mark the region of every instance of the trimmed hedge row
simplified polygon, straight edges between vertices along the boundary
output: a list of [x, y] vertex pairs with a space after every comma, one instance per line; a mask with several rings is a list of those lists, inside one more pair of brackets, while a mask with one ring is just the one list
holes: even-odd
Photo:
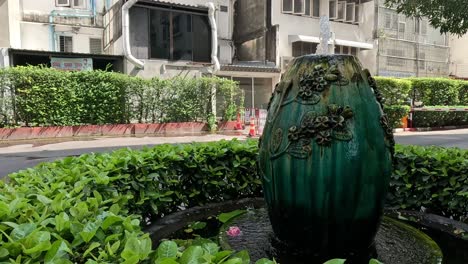
[[427, 111], [429, 112], [423, 111], [414, 111], [413, 114], [413, 123], [414, 127], [433, 127], [456, 126], [468, 126], [468, 112], [445, 112]]
[[[142, 228], [162, 216], [191, 206], [261, 195], [261, 182], [256, 171], [257, 141], [220, 141], [222, 142], [184, 145], [162, 145], [137, 151], [125, 149], [109, 154], [88, 154], [42, 165], [10, 175], [10, 183], [0, 182], [0, 263], [8, 261], [62, 263], [153, 263], [159, 254], [151, 249], [151, 239], [142, 232]], [[462, 217], [468, 212], [468, 150], [397, 146], [396, 165], [390, 189], [388, 204], [394, 207], [420, 210], [420, 206], [429, 207], [437, 213], [444, 213]]]
[[[406, 105], [409, 105], [410, 100], [421, 102], [425, 107], [438, 105], [445, 106], [468, 105], [468, 81], [463, 81], [444, 78], [413, 78], [403, 79], [383, 77], [375, 77], [379, 89], [386, 100], [384, 108], [394, 128], [401, 127], [400, 120], [408, 114]], [[468, 114], [464, 112], [415, 112], [413, 115], [413, 127], [430, 127], [453, 126], [468, 125]]]
[[[48, 68], [31, 66], [0, 69], [0, 126], [15, 126], [19, 125], [32, 126], [74, 125], [89, 124], [109, 124], [139, 122], [151, 123], [168, 122], [211, 121], [213, 115], [211, 108], [211, 98], [222, 98], [218, 108], [224, 119], [231, 120], [235, 117], [238, 106], [236, 102], [241, 96], [241, 91], [236, 82], [229, 80], [215, 77], [209, 78], [177, 78], [166, 80], [155, 78], [148, 80], [117, 73], [98, 71], [66, 72]], [[216, 96], [212, 96], [214, 86], [216, 89]]]
[[443, 106], [464, 105], [468, 105], [468, 81], [457, 80], [445, 78], [408, 78], [404, 79], [384, 77], [375, 77], [379, 89], [386, 100], [386, 104], [391, 105], [404, 104], [408, 104], [412, 98], [416, 101], [422, 102], [424, 106], [445, 105]]

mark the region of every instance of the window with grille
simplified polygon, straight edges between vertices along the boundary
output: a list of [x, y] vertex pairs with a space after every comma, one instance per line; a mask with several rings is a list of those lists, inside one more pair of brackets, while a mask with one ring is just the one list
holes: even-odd
[[90, 53], [93, 54], [101, 54], [102, 52], [102, 40], [98, 38], [90, 38], [89, 41], [90, 49]]
[[305, 0], [305, 9], [304, 13], [306, 16], [310, 16], [311, 15], [311, 11], [312, 5], [311, 7], [312, 2], [311, 1], [313, 0]]
[[354, 22], [359, 23], [360, 21], [359, 22], [360, 18], [360, 5], [355, 5], [355, 18]]
[[315, 17], [320, 17], [320, 0], [310, 0], [313, 1], [312, 11], [312, 15]]
[[391, 14], [387, 13], [385, 14], [384, 27], [388, 29], [392, 28], [391, 27], [391, 25], [392, 19]]
[[292, 45], [293, 50], [292, 51], [293, 57], [296, 57], [311, 54], [315, 54], [318, 45], [317, 43], [301, 42], [293, 42]]
[[86, 8], [86, 0], [72, 0], [73, 2], [73, 8], [77, 8], [84, 9]]
[[355, 22], [355, 3], [347, 3], [346, 6], [346, 22]]
[[337, 8], [338, 10], [337, 15], [337, 19], [339, 20], [343, 20], [343, 21], [345, 20], [346, 12], [346, 2], [344, 1], [339, 1], [338, 4]]
[[292, 13], [293, 11], [293, 0], [282, 0], [282, 12], [287, 13]]
[[293, 11], [294, 9], [294, 14], [304, 14], [305, 12], [305, 0], [294, 0], [294, 6]]
[[201, 62], [207, 62], [211, 61], [211, 29], [207, 14], [203, 12], [186, 13], [181, 10], [173, 9], [162, 9], [150, 10], [149, 14], [150, 30], [149, 42], [150, 52], [150, 57], [155, 59], [178, 60]]
[[73, 52], [73, 38], [70, 36], [59, 36], [59, 51], [62, 52]]
[[426, 68], [426, 63], [425, 59], [426, 59], [425, 53], [421, 53], [419, 54], [420, 56], [419, 55], [418, 65], [420, 70], [425, 70]]
[[423, 35], [427, 35], [428, 23], [428, 21], [426, 20], [422, 20], [421, 23], [421, 34]]
[[406, 25], [407, 24], [403, 22], [399, 22], [398, 27], [398, 38], [400, 39], [404, 39], [405, 37]]
[[388, 48], [387, 53], [389, 56], [395, 56], [393, 57], [387, 57], [387, 66], [402, 67], [406, 65], [406, 60], [403, 58], [405, 55], [403, 50], [393, 49], [389, 49]]
[[70, 5], [70, 0], [56, 0], [56, 6], [61, 7], [71, 6]]
[[330, 0], [329, 3], [329, 15], [330, 19], [336, 19], [338, 16], [338, 9], [337, 4], [338, 6], [338, 1], [334, 0]]

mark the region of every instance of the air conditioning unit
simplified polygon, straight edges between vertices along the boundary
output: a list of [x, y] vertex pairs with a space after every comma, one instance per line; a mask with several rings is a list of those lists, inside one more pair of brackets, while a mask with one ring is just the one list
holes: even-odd
[[281, 70], [284, 71], [288, 68], [289, 65], [294, 58], [295, 57], [283, 56], [281, 58]]

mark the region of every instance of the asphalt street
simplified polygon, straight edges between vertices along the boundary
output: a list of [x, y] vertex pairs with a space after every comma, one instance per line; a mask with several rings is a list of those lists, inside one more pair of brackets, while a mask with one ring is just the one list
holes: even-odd
[[[52, 144], [39, 147], [29, 146], [11, 146], [3, 147], [0, 143], [0, 179], [11, 173], [24, 169], [33, 167], [38, 164], [44, 162], [49, 162], [69, 156], [78, 156], [84, 153], [93, 153], [111, 152], [117, 149], [128, 147], [134, 149], [138, 149], [147, 146], [151, 146], [163, 143], [178, 143], [198, 141], [213, 141], [223, 139], [229, 139], [234, 137], [218, 137], [206, 138], [189, 137], [187, 138], [164, 138], [164, 140], [156, 138], [150, 138], [145, 140], [129, 139], [99, 139], [92, 141], [81, 141], [70, 143], [64, 143]], [[456, 147], [468, 149], [468, 128], [461, 130], [440, 131], [430, 132], [407, 132], [394, 134], [397, 144], [407, 144], [427, 146], [432, 145], [446, 147]], [[108, 142], [105, 144], [100, 141]]]

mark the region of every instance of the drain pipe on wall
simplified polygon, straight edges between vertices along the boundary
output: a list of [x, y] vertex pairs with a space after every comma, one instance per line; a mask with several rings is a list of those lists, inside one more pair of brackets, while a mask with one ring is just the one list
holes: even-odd
[[[218, 41], [217, 26], [215, 18], [215, 13], [216, 9], [213, 2], [209, 2], [205, 5], [209, 8], [208, 15], [209, 21], [211, 28], [211, 33], [212, 37], [211, 42], [212, 45], [211, 58], [213, 66], [212, 75], [216, 74], [220, 69], [220, 64], [218, 58]], [[217, 88], [215, 84], [213, 84], [211, 94], [211, 112], [212, 118], [216, 119], [217, 112], [216, 105], [216, 100]], [[215, 127], [211, 127], [210, 130], [215, 130]]]
[[145, 68], [144, 67], [144, 62], [140, 60], [139, 60], [132, 55], [130, 45], [130, 37], [129, 16], [129, 9], [139, 0], [129, 0], [123, 5], [122, 10], [122, 27], [123, 47], [124, 55], [129, 62], [133, 64], [136, 68], [141, 69]]
[[89, 1], [90, 7], [90, 9], [86, 10], [90, 12], [89, 14], [77, 13], [75, 10], [73, 13], [69, 12], [64, 12], [64, 10], [52, 10], [50, 14], [49, 15], [49, 47], [50, 51], [56, 51], [56, 35], [54, 22], [54, 18], [57, 17], [66, 17], [89, 18], [93, 18], [93, 24], [96, 25], [97, 10], [96, 7], [96, 0], [91, 0]]
[[212, 45], [211, 58], [213, 65], [213, 74], [214, 74], [220, 70], [220, 64], [218, 58], [218, 41], [217, 26], [215, 18], [215, 13], [216, 9], [214, 3], [210, 2], [205, 5], [209, 8], [208, 15], [208, 16], [211, 28], [212, 37], [211, 41]]

